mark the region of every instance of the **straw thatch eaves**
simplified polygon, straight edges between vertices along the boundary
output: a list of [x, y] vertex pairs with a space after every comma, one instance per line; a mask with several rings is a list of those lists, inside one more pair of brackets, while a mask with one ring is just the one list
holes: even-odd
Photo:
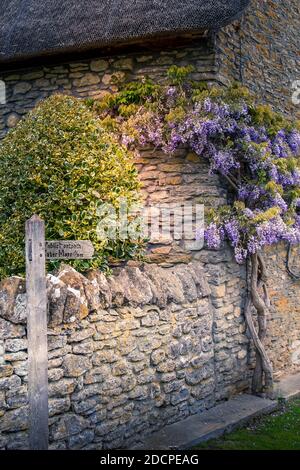
[[0, 63], [24, 61], [33, 58], [70, 53], [95, 49], [151, 39], [168, 35], [203, 32], [209, 30], [217, 29], [229, 23], [239, 16], [251, 0], [231, 0], [227, 1], [213, 0], [44, 0], [0, 0], [1, 11], [0, 20]]

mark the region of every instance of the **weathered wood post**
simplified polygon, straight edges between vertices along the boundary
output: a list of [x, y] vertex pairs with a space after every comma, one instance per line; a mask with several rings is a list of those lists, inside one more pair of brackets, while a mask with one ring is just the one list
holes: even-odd
[[48, 362], [47, 339], [47, 307], [46, 284], [45, 261], [45, 228], [44, 221], [34, 214], [26, 223], [26, 279], [27, 301], [28, 367], [29, 418], [29, 437], [30, 449], [35, 450], [48, 450]]

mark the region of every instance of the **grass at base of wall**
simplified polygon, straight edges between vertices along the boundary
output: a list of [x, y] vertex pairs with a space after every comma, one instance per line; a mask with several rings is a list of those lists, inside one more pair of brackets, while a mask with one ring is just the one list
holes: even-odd
[[225, 435], [220, 438], [204, 442], [194, 448], [200, 449], [225, 450], [300, 450], [300, 399], [296, 399], [283, 407], [282, 410], [276, 412], [267, 417], [263, 417], [256, 420], [251, 424], [246, 427]]

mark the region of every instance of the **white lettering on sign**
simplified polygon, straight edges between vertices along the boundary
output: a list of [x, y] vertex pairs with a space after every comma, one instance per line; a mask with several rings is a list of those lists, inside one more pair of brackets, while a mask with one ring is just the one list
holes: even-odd
[[45, 246], [46, 259], [50, 260], [59, 259], [91, 259], [94, 254], [94, 248], [92, 244], [89, 240], [74, 240], [76, 241], [68, 240], [57, 240], [53, 241], [46, 241]]

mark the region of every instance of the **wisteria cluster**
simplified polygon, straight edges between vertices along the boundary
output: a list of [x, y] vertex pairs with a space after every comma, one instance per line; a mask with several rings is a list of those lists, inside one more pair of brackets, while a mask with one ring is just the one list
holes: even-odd
[[244, 88], [232, 87], [227, 90], [213, 88], [201, 90], [191, 83], [161, 86], [155, 97], [148, 96], [139, 103], [125, 116], [115, 116], [120, 125], [123, 144], [151, 145], [161, 148], [168, 154], [183, 146], [193, 150], [199, 157], [208, 160], [211, 173], [217, 173], [226, 179], [231, 189], [232, 204], [209, 211], [205, 233], [206, 242], [209, 248], [218, 249], [224, 240], [228, 240], [234, 249], [236, 261], [241, 263], [251, 254], [258, 252], [266, 245], [271, 245], [283, 240], [294, 244], [300, 242], [300, 132], [295, 126], [267, 107], [256, 105], [249, 94]]

